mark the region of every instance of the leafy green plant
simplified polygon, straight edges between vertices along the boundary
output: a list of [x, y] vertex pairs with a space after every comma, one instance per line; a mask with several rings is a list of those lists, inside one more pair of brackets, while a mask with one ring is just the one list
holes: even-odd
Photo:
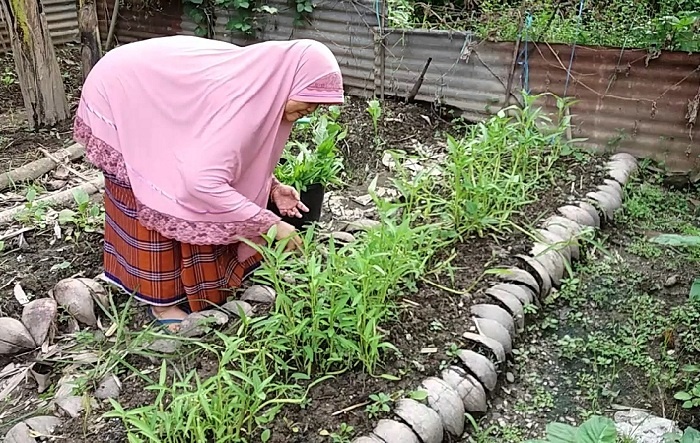
[[[171, 443], [181, 443], [197, 441], [235, 442], [252, 441], [256, 430], [268, 424], [285, 403], [299, 403], [302, 393], [299, 388], [279, 381], [279, 376], [271, 371], [268, 362], [270, 348], [258, 347], [264, 343], [247, 344], [244, 327], [239, 332], [241, 336], [232, 337], [216, 332], [221, 345], [214, 346], [201, 343], [196, 345], [216, 357], [218, 364], [217, 372], [203, 380], [196, 371], [176, 376], [175, 381], [170, 380], [166, 360], [162, 363], [158, 382], [145, 388], [157, 394], [155, 401], [144, 407], [126, 410], [116, 401], [111, 401], [114, 410], [104, 416], [118, 418], [123, 421], [129, 433], [129, 442], [144, 441]], [[261, 433], [263, 442], [271, 431], [263, 429]]]
[[332, 443], [349, 443], [352, 435], [354, 431], [354, 427], [345, 423], [341, 423], [337, 431], [330, 434], [331, 439]]
[[614, 422], [608, 418], [597, 416], [592, 416], [578, 428], [564, 423], [550, 423], [546, 429], [546, 440], [532, 440], [527, 443], [616, 443], [618, 437]]
[[[214, 27], [217, 20], [216, 12], [227, 15], [226, 30], [239, 33], [245, 36], [252, 37], [259, 26], [259, 21], [266, 16], [278, 14], [278, 9], [267, 4], [260, 0], [182, 0], [185, 14], [191, 18], [195, 24], [195, 35], [210, 38], [214, 37]], [[298, 26], [303, 24], [305, 20], [314, 10], [314, 3], [310, 0], [290, 0], [294, 13], [294, 25]]]
[[66, 225], [73, 224], [78, 230], [72, 236], [78, 237], [80, 232], [95, 232], [104, 225], [104, 206], [91, 202], [89, 194], [81, 190], [77, 190], [73, 192], [73, 197], [77, 207], [75, 210], [71, 209], [65, 209], [60, 211], [58, 220], [60, 224]]
[[513, 41], [527, 33], [529, 38], [551, 43], [576, 43], [585, 45], [698, 52], [700, 45], [699, 21], [700, 0], [612, 0], [604, 2], [587, 2], [583, 3], [582, 18], [578, 17], [578, 7], [562, 8], [559, 2], [547, 0], [526, 0], [522, 2], [487, 0], [480, 1], [477, 8], [443, 0], [427, 0], [421, 3], [416, 3], [405, 0], [391, 0], [387, 2], [389, 23], [392, 27], [462, 30], [471, 29], [482, 38], [504, 41]]
[[665, 443], [700, 443], [700, 431], [690, 427], [681, 432], [674, 433], [664, 436]]
[[367, 413], [370, 418], [375, 418], [381, 413], [385, 413], [390, 411], [390, 406], [393, 400], [388, 394], [382, 393], [368, 395], [371, 402], [366, 408]]
[[463, 138], [457, 139], [451, 136], [447, 137], [447, 156], [443, 166], [433, 165], [412, 176], [406, 171], [399, 168], [395, 185], [402, 194], [408, 211], [416, 214], [420, 219], [441, 222], [447, 230], [459, 236], [474, 232], [482, 235], [489, 230], [502, 230], [507, 228], [512, 214], [530, 202], [534, 192], [560, 155], [562, 148], [572, 142], [565, 140], [564, 135], [570, 124], [565, 112], [570, 102], [557, 98], [559, 113], [556, 123], [534, 103], [540, 96], [530, 96], [524, 95], [524, 108], [509, 107], [488, 120], [471, 127]]
[[683, 409], [690, 409], [700, 407], [700, 365], [687, 365], [682, 368], [683, 372], [689, 375], [694, 375], [695, 377], [688, 382], [688, 387], [684, 390], [677, 392], [674, 396], [675, 399], [681, 401]]
[[29, 186], [25, 195], [25, 199], [26, 201], [22, 210], [15, 217], [16, 220], [26, 225], [37, 225], [41, 227], [45, 226], [47, 222], [47, 215], [51, 208], [45, 203], [37, 200], [38, 194], [42, 189], [36, 186]]
[[0, 83], [1, 83], [5, 86], [9, 86], [13, 84], [17, 81], [17, 77], [15, 73], [10, 67], [6, 67], [4, 71], [0, 77]]
[[275, 170], [275, 176], [282, 182], [304, 192], [310, 185], [319, 184], [325, 187], [334, 184], [340, 184], [340, 174], [343, 169], [343, 159], [339, 156], [337, 144], [345, 138], [347, 134], [340, 124], [323, 115], [311, 122], [311, 126], [313, 149], [308, 143], [298, 141], [289, 143], [280, 163]]

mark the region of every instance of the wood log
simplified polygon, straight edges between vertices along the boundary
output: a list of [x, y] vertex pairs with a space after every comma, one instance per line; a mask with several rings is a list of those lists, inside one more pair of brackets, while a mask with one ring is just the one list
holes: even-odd
[[30, 128], [34, 129], [46, 126], [52, 126], [69, 118], [69, 107], [60, 71], [42, 4], [40, 0], [0, 0], [0, 8], [7, 24], [15, 65]]
[[[50, 158], [41, 158], [25, 165], [4, 173], [0, 175], [0, 191], [8, 188], [22, 182], [36, 179], [51, 171], [58, 166], [57, 162]], [[61, 151], [55, 152], [54, 155], [59, 159], [67, 156], [72, 161], [81, 158], [85, 153], [85, 148], [78, 144], [74, 144]]]
[[[90, 195], [97, 193], [104, 188], [104, 177], [101, 173], [98, 177], [93, 178], [90, 182], [84, 183], [78, 186], [38, 199], [33, 202], [36, 205], [46, 205], [52, 207], [59, 207], [74, 204], [74, 191], [82, 191]], [[0, 212], [0, 225], [12, 222], [18, 214], [25, 210], [25, 205], [19, 205], [12, 208]]]
[[98, 23], [98, 19], [95, 2], [91, 0], [78, 0], [78, 23], [81, 45], [81, 62], [83, 79], [83, 83], [91, 70], [102, 56], [100, 45], [100, 41]]

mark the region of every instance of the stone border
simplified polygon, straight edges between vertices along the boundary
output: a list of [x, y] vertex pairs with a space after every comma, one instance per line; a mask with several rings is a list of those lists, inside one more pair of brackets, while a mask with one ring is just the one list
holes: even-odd
[[513, 339], [525, 328], [525, 306], [533, 303], [539, 305], [554, 289], [559, 287], [567, 269], [579, 258], [578, 240], [585, 229], [599, 229], [602, 223], [612, 221], [615, 212], [623, 206], [623, 187], [638, 168], [637, 160], [629, 154], [621, 153], [612, 156], [605, 166], [609, 178], [578, 202], [559, 207], [556, 214], [545, 220], [535, 232], [535, 240], [529, 255], [515, 255], [521, 264], [517, 267], [503, 267], [497, 276], [501, 282], [493, 284], [483, 293], [494, 301], [470, 306], [472, 316], [469, 320], [475, 332], [465, 332], [462, 337], [477, 347], [481, 352], [465, 349], [456, 352], [461, 364], [453, 364], [442, 371], [439, 377], [427, 377], [418, 388], [427, 392], [425, 403], [407, 398], [398, 400], [391, 419], [380, 419], [370, 434], [353, 439], [353, 443], [439, 443], [453, 440], [446, 436], [461, 437], [465, 429], [465, 413], [482, 413], [487, 411], [487, 397], [496, 389], [500, 369], [504, 368], [507, 357], [512, 355]]

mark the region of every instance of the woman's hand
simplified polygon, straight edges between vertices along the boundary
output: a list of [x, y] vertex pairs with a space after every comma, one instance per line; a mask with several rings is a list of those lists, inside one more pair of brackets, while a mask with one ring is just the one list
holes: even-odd
[[272, 201], [278, 208], [282, 216], [300, 218], [302, 217], [302, 212], [308, 212], [309, 210], [300, 200], [300, 196], [296, 189], [295, 189], [290, 186], [279, 184], [272, 191], [270, 196]]
[[300, 237], [297, 232], [295, 227], [288, 223], [281, 221], [276, 224], [276, 240], [281, 241], [279, 240], [289, 239], [285, 249], [288, 251], [301, 250], [303, 245]]

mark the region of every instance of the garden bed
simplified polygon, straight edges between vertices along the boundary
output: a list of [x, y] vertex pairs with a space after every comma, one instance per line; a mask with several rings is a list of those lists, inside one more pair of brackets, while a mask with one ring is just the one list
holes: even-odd
[[[322, 230], [331, 233], [358, 219], [382, 220], [384, 226], [404, 219], [391, 229], [384, 227], [377, 239], [399, 239], [385, 246], [389, 260], [379, 261], [384, 251], [370, 251], [373, 233], [352, 232], [366, 255], [353, 256], [353, 242], [336, 258], [348, 268], [345, 281], [319, 280], [355, 290], [354, 282], [364, 277], [353, 258], [379, 264], [365, 269], [380, 289], [382, 272], [390, 272], [394, 261], [416, 269], [393, 269], [402, 275], [385, 288], [387, 306], [370, 333], [353, 336], [358, 342], [374, 336], [393, 345], [376, 352], [342, 349], [341, 359], [319, 371], [324, 361], [291, 371], [277, 361], [271, 374], [268, 365], [243, 358], [222, 363], [224, 351], [253, 344], [271, 358], [291, 357], [303, 362], [303, 353], [292, 347], [281, 352], [254, 332], [268, 321], [280, 321], [280, 329], [308, 320], [307, 311], [293, 312], [287, 324], [271, 306], [256, 305], [251, 322], [231, 322], [218, 338], [213, 332], [200, 341], [184, 341], [176, 355], [165, 358], [148, 346], [153, 338], [144, 312], [119, 291], [112, 291], [113, 306], [107, 306], [98, 327], [75, 330], [67, 315], [59, 316], [55, 347], [0, 359], [0, 368], [25, 368], [40, 355], [53, 371], [50, 387], [40, 395], [34, 382], [19, 383], [4, 402], [0, 399], [0, 434], [35, 412], [58, 413], [50, 401], [62, 374], [80, 376], [78, 390], [87, 403], [106, 375], [115, 374], [122, 385], [115, 399], [124, 414], [157, 403], [157, 390], [149, 389], [165, 376], [166, 386], [193, 370], [204, 381], [238, 369], [253, 381], [249, 400], [264, 394], [264, 400], [287, 403], [270, 423], [265, 407], [231, 401], [207, 416], [209, 420], [219, 419], [235, 430], [255, 424], [244, 432], [271, 442], [345, 443], [356, 435], [367, 434], [400, 396], [410, 395], [425, 377], [435, 375], [455, 360], [454, 351], [469, 345], [463, 338], [472, 305], [485, 300], [483, 289], [496, 278], [484, 273], [495, 266], [519, 265], [513, 255], [530, 253], [532, 240], [527, 233], [562, 205], [582, 198], [604, 180], [606, 156], [594, 156], [568, 149], [558, 150], [557, 142], [542, 135], [530, 148], [481, 146], [494, 152], [465, 151], [460, 142], [470, 126], [452, 116], [437, 115], [426, 106], [388, 101], [382, 105], [382, 116], [374, 122], [364, 99], [352, 98], [341, 109], [339, 121], [349, 132], [339, 146], [345, 160], [344, 186], [331, 189], [324, 207]], [[508, 383], [490, 400], [495, 409], [484, 417], [484, 441], [519, 441], [520, 437], [541, 435], [544, 424], [561, 417], [580, 422], [580, 418], [609, 406], [598, 393], [596, 409], [566, 379], [581, 370], [577, 347], [570, 348], [571, 361], [557, 357], [563, 335], [585, 332], [574, 324], [563, 324], [573, 310], [608, 323], [624, 319], [601, 309], [617, 306], [622, 298], [672, 273], [679, 274], [674, 285], [662, 286], [656, 295], [669, 304], [682, 304], [688, 281], [697, 273], [680, 272], [681, 261], [663, 262], [673, 270], [659, 270], [660, 255], [653, 261], [627, 263], [623, 271], [610, 264], [606, 280], [587, 283], [586, 275], [603, 272], [598, 259], [583, 262], [580, 279], [566, 280], [563, 288], [516, 341], [517, 357], [505, 367]], [[95, 173], [88, 164], [76, 160], [58, 188], [55, 171], [2, 192], [1, 210], [23, 204], [23, 217], [0, 227], [0, 236], [25, 230], [5, 240], [0, 256], [0, 316], [19, 318], [22, 308], [16, 297], [16, 284], [31, 298], [44, 298], [59, 280], [73, 276], [92, 278], [101, 272], [102, 254], [99, 199], [84, 202], [77, 221], [58, 223], [56, 208], [37, 210], [32, 192], [53, 193], [82, 183], [80, 176]], [[102, 417], [116, 405], [101, 399], [74, 418], [62, 416], [62, 425], [56, 434], [69, 441], [128, 441], [122, 420]], [[0, 157], [13, 158], [13, 168], [46, 155], [32, 146], [54, 152], [71, 144], [69, 126], [49, 135], [26, 133], [15, 123], [2, 129], [10, 141], [0, 140]], [[448, 177], [459, 179], [470, 167], [484, 193], [453, 195], [436, 203], [442, 212], [433, 212], [426, 201], [450, 188]], [[648, 222], [654, 214], [648, 211], [604, 231], [625, 255], [630, 244], [629, 227], [645, 216]], [[630, 383], [636, 373], [619, 378], [631, 393], [623, 397], [628, 407], [650, 404], [657, 413], [665, 412]], [[420, 232], [419, 225], [450, 216], [461, 222], [463, 238], [457, 240], [442, 227]], [[594, 291], [596, 285], [604, 286], [608, 304], [592, 305], [576, 291]], [[15, 85], [8, 84], [2, 92], [14, 105], [6, 115], [16, 115], [21, 108]], [[77, 80], [74, 50], [59, 52], [73, 82]], [[547, 378], [566, 394], [558, 397], [533, 385]], [[312, 290], [316, 281], [285, 262], [300, 274], [301, 288]], [[474, 162], [450, 169], [455, 151]], [[490, 167], [492, 153], [515, 168], [500, 172], [501, 164]], [[257, 277], [274, 287], [293, 289], [263, 273]], [[630, 266], [643, 276], [629, 284], [615, 280], [629, 276]], [[269, 375], [280, 391], [261, 386], [259, 375]], [[436, 164], [445, 166], [441, 176], [422, 182]], [[487, 130], [509, 133], [503, 117]], [[397, 211], [378, 207], [368, 197], [371, 192], [380, 196], [378, 205], [396, 205]], [[169, 411], [173, 425], [184, 426], [186, 417]], [[685, 424], [694, 424], [692, 414], [676, 415]], [[333, 359], [334, 355], [320, 346], [312, 351]], [[69, 87], [73, 104], [79, 95], [76, 84]], [[348, 358], [376, 358], [381, 361], [344, 361]], [[339, 345], [324, 335], [317, 343]], [[300, 334], [296, 339], [312, 339], [288, 328], [286, 335]], [[230, 423], [249, 414], [245, 425]], [[307, 303], [312, 294], [302, 293], [299, 302]], [[350, 301], [332, 305], [340, 309], [353, 305]], [[665, 404], [679, 406], [665, 393]], [[328, 246], [319, 236], [311, 244]], [[653, 254], [640, 243], [635, 250]], [[602, 392], [603, 383], [587, 386]], [[333, 278], [319, 270], [316, 278]], [[377, 302], [376, 293], [362, 299]], [[290, 345], [279, 336], [280, 347]], [[494, 174], [493, 188], [486, 177]], [[430, 259], [421, 264], [420, 253]], [[153, 408], [142, 417], [154, 416]]]
[[576, 277], [567, 281], [533, 321], [527, 332], [528, 342], [520, 345], [515, 356], [514, 383], [504, 387], [490, 412], [484, 419], [478, 432], [483, 441], [516, 443], [543, 435], [546, 424], [556, 421], [577, 425], [593, 414], [612, 416], [621, 411], [641, 409], [677, 422], [680, 429], [700, 427], [700, 416], [696, 407], [683, 407], [685, 401], [674, 398], [678, 393], [692, 390], [699, 382], [697, 363], [700, 359], [700, 303], [690, 301], [689, 291], [700, 272], [698, 249], [660, 246], [651, 240], [660, 233], [698, 235], [700, 228], [695, 190], [665, 188], [657, 175], [646, 173], [630, 185], [624, 210], [613, 225], [604, 230], [600, 245], [589, 246], [588, 257], [576, 270]]

